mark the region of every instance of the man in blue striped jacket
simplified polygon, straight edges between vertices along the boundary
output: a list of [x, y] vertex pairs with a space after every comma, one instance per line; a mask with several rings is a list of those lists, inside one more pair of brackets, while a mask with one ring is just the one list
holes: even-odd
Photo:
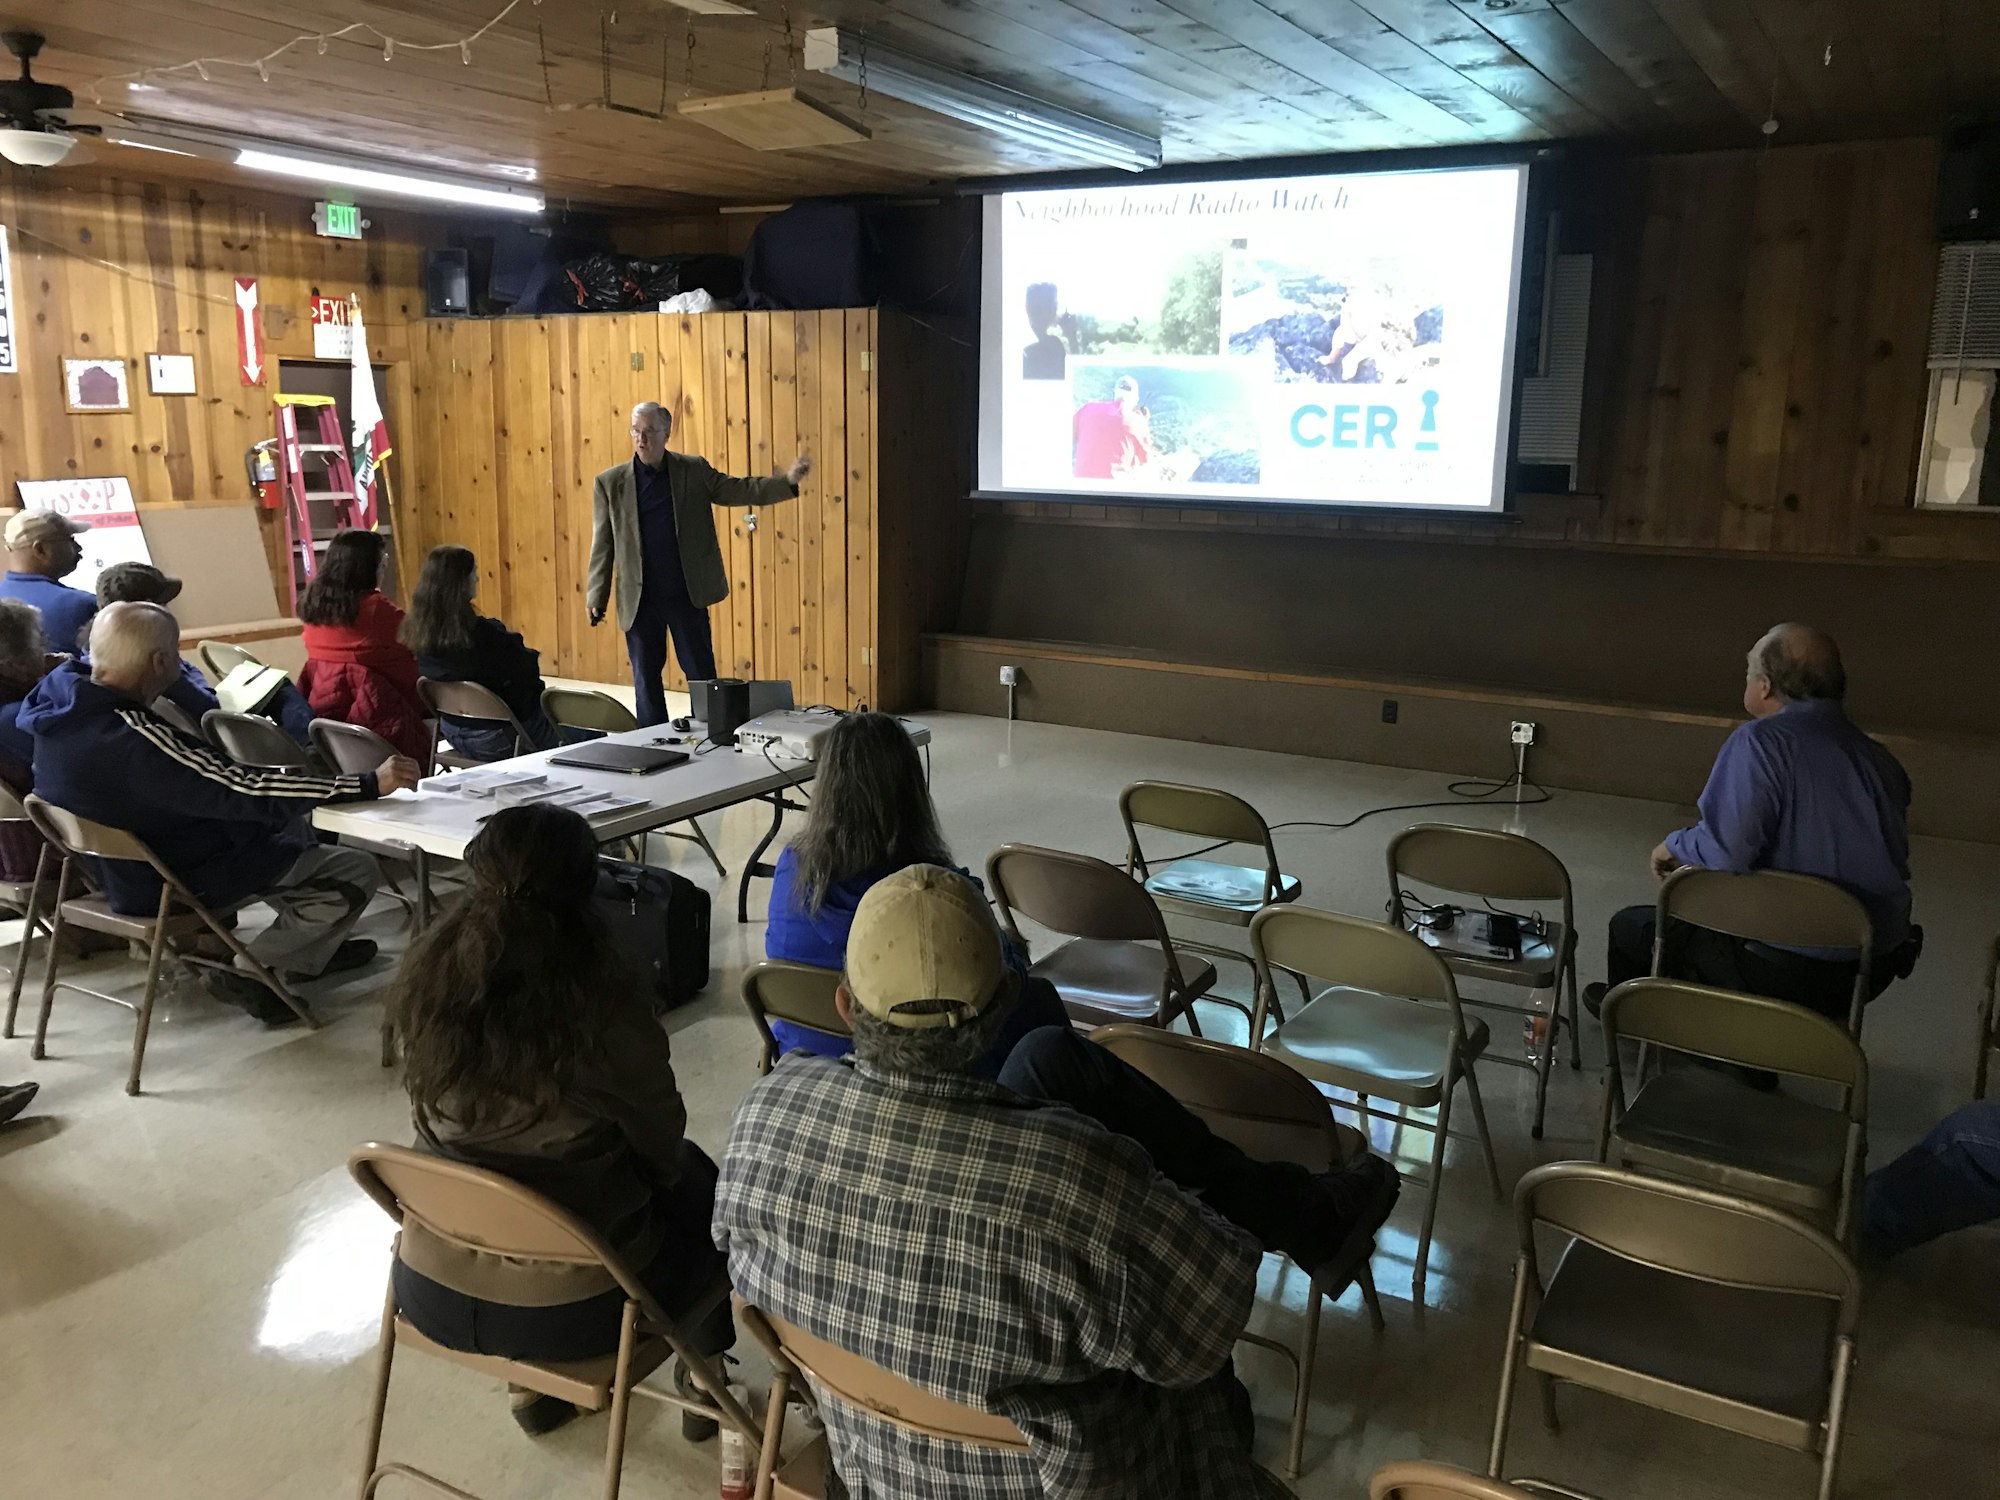
[[[308, 816], [320, 803], [370, 799], [416, 785], [418, 767], [396, 756], [371, 773], [335, 776], [300, 769], [248, 768], [170, 727], [147, 706], [180, 675], [177, 622], [155, 603], [121, 602], [100, 610], [91, 630], [89, 667], [70, 662], [47, 675], [20, 707], [17, 728], [32, 737], [35, 792], [80, 817], [128, 831], [141, 840], [207, 905], [226, 908], [254, 897], [275, 909], [276, 919], [248, 945], [256, 959], [301, 981], [366, 964], [376, 953], [372, 941], [347, 937], [381, 882], [374, 858], [359, 851], [316, 843]], [[150, 866], [128, 861], [99, 861], [96, 876], [114, 911], [151, 917], [157, 910], [162, 882]], [[209, 971], [210, 993], [276, 1026], [297, 1017], [248, 972]]]

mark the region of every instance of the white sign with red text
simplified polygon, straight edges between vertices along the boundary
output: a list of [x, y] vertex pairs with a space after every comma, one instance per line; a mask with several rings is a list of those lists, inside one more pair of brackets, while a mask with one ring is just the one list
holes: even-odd
[[77, 539], [83, 555], [77, 570], [61, 581], [86, 592], [94, 590], [97, 575], [107, 566], [122, 561], [151, 562], [150, 553], [127, 478], [119, 477], [16, 481], [23, 508], [57, 511], [91, 527]]
[[310, 318], [312, 329], [314, 358], [324, 360], [348, 360], [352, 357], [353, 338], [352, 303], [347, 298], [313, 296], [310, 305]]

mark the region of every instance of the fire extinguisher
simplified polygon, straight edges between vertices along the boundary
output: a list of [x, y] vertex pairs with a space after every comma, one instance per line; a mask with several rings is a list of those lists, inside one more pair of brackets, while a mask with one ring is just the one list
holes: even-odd
[[252, 445], [244, 454], [248, 481], [262, 508], [280, 509], [281, 499], [275, 455], [277, 438], [262, 440]]

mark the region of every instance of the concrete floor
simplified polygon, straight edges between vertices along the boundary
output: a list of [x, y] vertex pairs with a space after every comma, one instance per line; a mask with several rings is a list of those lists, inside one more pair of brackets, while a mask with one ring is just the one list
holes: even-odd
[[[344, 1173], [345, 1152], [362, 1139], [408, 1140], [404, 1096], [375, 1059], [383, 962], [315, 1000], [330, 1023], [321, 1033], [269, 1032], [178, 985], [154, 1025], [143, 1098], [122, 1094], [130, 1025], [125, 1011], [59, 994], [48, 1060], [30, 1064], [26, 1039], [0, 1043], [0, 1079], [38, 1076], [44, 1088], [31, 1117], [0, 1132], [0, 1449], [7, 1497], [298, 1500], [352, 1492], [391, 1228]], [[1447, 1172], [1425, 1307], [1410, 1304], [1408, 1273], [1421, 1198], [1409, 1192], [1383, 1235], [1376, 1266], [1390, 1326], [1375, 1337], [1350, 1297], [1324, 1321], [1301, 1496], [1359, 1496], [1378, 1463], [1413, 1455], [1479, 1467], [1490, 1429], [1514, 1238], [1509, 1211], [1493, 1203], [1475, 1154], [1455, 1147]], [[971, 866], [1008, 839], [1121, 856], [1116, 792], [1141, 775], [1231, 787], [1277, 822], [1440, 798], [1446, 778], [1382, 768], [963, 716], [935, 716], [935, 790], [954, 849]], [[1990, 1495], [2000, 1453], [1993, 1375], [2000, 1353], [2000, 1234], [1975, 1230], [1912, 1255], [1871, 1280], [1841, 1495]], [[1918, 914], [1931, 938], [1922, 969], [1871, 1012], [1867, 1039], [1876, 1082], [1871, 1157], [1884, 1161], [1968, 1095], [1981, 961], [2000, 914], [2000, 848], [1931, 839], [1914, 851]], [[1385, 900], [1382, 846], [1403, 822], [1429, 815], [1520, 830], [1549, 844], [1569, 865], [1578, 891], [1586, 980], [1601, 971], [1603, 921], [1616, 906], [1651, 897], [1644, 853], [1686, 809], [1564, 792], [1545, 805], [1381, 816], [1347, 832], [1281, 833], [1279, 850], [1312, 904], [1373, 916]], [[1548, 1437], [1525, 1399], [1510, 1466], [1618, 1500], [1811, 1495], [1814, 1467], [1801, 1457], [1571, 1391], [1561, 1438]], [[385, 1449], [493, 1497], [597, 1495], [602, 1418], [535, 1442], [517, 1432], [495, 1387], [412, 1356], [399, 1365]], [[711, 988], [668, 1020], [694, 1139], [719, 1151], [732, 1105], [755, 1078], [753, 1031], [735, 996], [740, 966], [761, 952], [761, 925], [738, 926], [718, 900]], [[1583, 1073], [1556, 1072], [1545, 1141], [1529, 1141], [1529, 1073], [1481, 1068], [1503, 1176], [1591, 1150], [1602, 1047], [1588, 1035]], [[669, 1411], [636, 1409], [625, 1493], [637, 1497], [709, 1496], [716, 1486], [716, 1445], [685, 1445]], [[1259, 1407], [1261, 1455], [1281, 1455], [1291, 1388], [1277, 1357], [1247, 1348], [1238, 1358]], [[1270, 1263], [1257, 1328], [1295, 1338], [1302, 1278]], [[747, 855], [764, 817], [749, 807], [708, 822], [732, 868]], [[382, 903], [362, 928], [394, 953], [404, 940], [397, 913]], [[666, 856], [713, 890], [714, 873], [686, 844]], [[137, 986], [138, 968], [117, 960], [92, 965], [111, 984]], [[1505, 1022], [1495, 1024], [1495, 1051], [1521, 1045]]]

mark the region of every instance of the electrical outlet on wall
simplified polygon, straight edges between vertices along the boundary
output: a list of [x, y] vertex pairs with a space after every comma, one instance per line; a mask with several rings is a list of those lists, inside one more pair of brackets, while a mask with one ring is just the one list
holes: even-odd
[[1383, 699], [1381, 710], [1381, 723], [1393, 725], [1398, 722], [1399, 710], [1398, 700], [1392, 699]]
[[1531, 746], [1536, 742], [1537, 725], [1529, 721], [1513, 721], [1510, 726], [1510, 744], [1517, 746]]

